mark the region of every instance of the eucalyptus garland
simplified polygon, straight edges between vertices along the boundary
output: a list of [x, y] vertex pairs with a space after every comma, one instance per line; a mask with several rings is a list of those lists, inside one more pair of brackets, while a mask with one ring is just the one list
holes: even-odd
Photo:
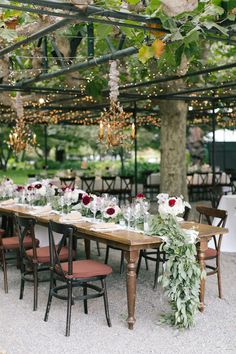
[[165, 242], [161, 247], [161, 250], [165, 252], [167, 260], [164, 266], [164, 270], [163, 274], [159, 279], [169, 299], [171, 310], [171, 312], [161, 316], [161, 321], [180, 328], [190, 328], [194, 323], [194, 317], [199, 307], [199, 292], [200, 286], [201, 272], [199, 264], [196, 257], [197, 255], [197, 249], [193, 238], [191, 238], [191, 233], [186, 233], [178, 224], [175, 217], [171, 215], [162, 216], [157, 215], [151, 217], [149, 235], [157, 236], [157, 235], [163, 238]]

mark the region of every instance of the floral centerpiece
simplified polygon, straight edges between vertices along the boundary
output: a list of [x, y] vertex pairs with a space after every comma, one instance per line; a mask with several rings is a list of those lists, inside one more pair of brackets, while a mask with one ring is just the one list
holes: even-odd
[[171, 308], [171, 312], [162, 316], [161, 319], [162, 321], [180, 328], [186, 328], [191, 327], [194, 323], [194, 317], [199, 307], [199, 292], [201, 276], [205, 276], [201, 272], [197, 257], [196, 242], [198, 234], [195, 230], [190, 230], [186, 231], [180, 227], [176, 217], [184, 212], [186, 206], [191, 207], [188, 203], [184, 201], [182, 197], [171, 197], [167, 194], [159, 194], [157, 197], [159, 210], [159, 214], [151, 217], [149, 228], [149, 235], [162, 237], [165, 242], [161, 247], [166, 254], [167, 261], [164, 266], [164, 270], [163, 275], [159, 278], [168, 297]]
[[17, 187], [12, 180], [8, 178], [4, 178], [1, 183], [0, 186], [0, 200], [6, 200], [14, 197], [16, 188]]
[[30, 184], [26, 186], [25, 190], [26, 192], [26, 200], [31, 204], [37, 206], [43, 206], [47, 204], [51, 197], [55, 195], [56, 190], [56, 186], [55, 186], [48, 181], [50, 180], [45, 180], [41, 181], [37, 181]]

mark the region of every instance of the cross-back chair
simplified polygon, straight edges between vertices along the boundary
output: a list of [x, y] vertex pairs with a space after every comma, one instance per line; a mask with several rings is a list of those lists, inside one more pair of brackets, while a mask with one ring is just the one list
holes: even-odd
[[[103, 297], [105, 309], [106, 318], [109, 328], [111, 324], [109, 313], [106, 285], [106, 277], [112, 273], [112, 268], [108, 266], [93, 260], [73, 260], [74, 230], [72, 226], [49, 221], [49, 236], [50, 258], [50, 286], [47, 305], [45, 314], [44, 321], [48, 320], [49, 313], [53, 297], [63, 300], [66, 300], [67, 304], [66, 329], [66, 336], [70, 336], [71, 312], [71, 307], [75, 300], [83, 300], [84, 304], [84, 311], [86, 315], [88, 312], [88, 299]], [[61, 262], [60, 257], [62, 246], [66, 242], [68, 246], [69, 256], [67, 262]], [[79, 287], [83, 289], [83, 294], [76, 297], [72, 294], [72, 289]], [[54, 237], [54, 233], [60, 234], [61, 238], [57, 248], [56, 246]], [[97, 281], [101, 281], [101, 286], [95, 285]], [[57, 285], [58, 280], [64, 284]], [[66, 289], [66, 295], [63, 293]]]
[[86, 191], [89, 195], [89, 193], [93, 193], [94, 192], [95, 182], [95, 176], [81, 176], [80, 178], [82, 183], [81, 186], [82, 190]]
[[101, 177], [102, 181], [102, 193], [111, 193], [109, 194], [113, 193], [114, 195], [115, 181], [116, 177], [114, 176], [103, 176]]
[[[222, 298], [222, 292], [221, 275], [220, 262], [220, 258], [222, 239], [223, 235], [221, 233], [218, 237], [213, 235], [214, 247], [212, 248], [208, 248], [205, 253], [204, 257], [206, 261], [211, 260], [215, 260], [215, 265], [210, 264], [206, 264], [206, 268], [211, 270], [209, 270], [206, 275], [210, 275], [217, 274], [218, 288], [218, 293], [220, 298]], [[227, 217], [227, 211], [209, 207], [199, 205], [195, 207], [199, 214], [199, 222], [201, 223], [204, 221], [210, 225], [214, 222], [215, 226], [224, 227], [226, 223]]]
[[[13, 224], [14, 216], [13, 214], [4, 214], [3, 212], [2, 216], [7, 220], [6, 229], [5, 231], [6, 235], [0, 234], [0, 262], [3, 273], [4, 281], [4, 289], [5, 293], [8, 293], [8, 287], [7, 266], [8, 262], [12, 261], [12, 260], [16, 261], [17, 268], [20, 267], [20, 248], [19, 237], [15, 228]], [[24, 247], [28, 249], [32, 247], [32, 239], [28, 234], [24, 240]], [[11, 230], [9, 232], [8, 226]]]
[[75, 188], [75, 182], [76, 178], [74, 177], [60, 177], [61, 187], [64, 188], [69, 188], [71, 189]]
[[[31, 217], [26, 217], [15, 215], [16, 225], [19, 239], [20, 253], [21, 284], [20, 287], [20, 299], [23, 299], [25, 281], [33, 283], [34, 287], [33, 306], [33, 310], [36, 311], [38, 306], [38, 285], [39, 281], [48, 281], [48, 277], [46, 278], [40, 278], [38, 273], [44, 272], [49, 270], [49, 247], [39, 247], [39, 242], [35, 235], [35, 219]], [[31, 238], [31, 247], [29, 248], [26, 242], [27, 238]]]

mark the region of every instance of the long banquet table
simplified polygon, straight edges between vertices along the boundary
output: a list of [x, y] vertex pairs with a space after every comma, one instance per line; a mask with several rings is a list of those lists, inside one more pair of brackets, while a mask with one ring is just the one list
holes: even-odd
[[[83, 237], [85, 241], [86, 253], [88, 258], [90, 255], [90, 241], [92, 240], [104, 243], [108, 245], [117, 247], [125, 252], [125, 256], [127, 263], [127, 294], [128, 316], [127, 320], [129, 329], [133, 329], [135, 321], [136, 283], [136, 265], [139, 255], [139, 250], [156, 247], [162, 243], [161, 238], [148, 236], [137, 232], [125, 230], [107, 231], [94, 231], [92, 228], [92, 223], [82, 221], [77, 223], [71, 223], [74, 227], [78, 236]], [[199, 232], [199, 241], [197, 245], [199, 263], [202, 270], [205, 270], [204, 253], [208, 246], [208, 241], [211, 239], [213, 235], [224, 234], [228, 232], [228, 229], [192, 222], [185, 222], [181, 224], [184, 229], [194, 229]], [[17, 213], [24, 216], [32, 216], [29, 212], [29, 208], [14, 205], [12, 206], [0, 206], [0, 213]], [[33, 215], [37, 223], [47, 227], [49, 220], [59, 221], [59, 215]], [[200, 311], [204, 310], [205, 278], [202, 278], [200, 285]]]

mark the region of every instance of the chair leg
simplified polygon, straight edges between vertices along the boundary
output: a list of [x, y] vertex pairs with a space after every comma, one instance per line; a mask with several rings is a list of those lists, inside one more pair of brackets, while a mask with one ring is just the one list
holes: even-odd
[[121, 275], [124, 271], [124, 252], [122, 249], [121, 253], [120, 268], [120, 273]]
[[101, 256], [101, 254], [99, 242], [96, 242], [97, 248], [98, 256]]
[[148, 264], [148, 260], [145, 256], [144, 260], [145, 259], [146, 270], [149, 270]]
[[66, 329], [66, 336], [70, 336], [70, 330], [71, 318], [71, 314], [72, 298], [72, 283], [70, 280], [68, 283], [68, 291], [67, 308], [67, 312]]
[[160, 257], [160, 252], [158, 248], [157, 250], [157, 255], [155, 268], [154, 283], [153, 289], [156, 290], [157, 286], [158, 279], [159, 273]]
[[216, 260], [217, 272], [218, 288], [219, 299], [220, 298], [222, 299], [223, 296], [222, 293], [221, 276], [220, 261], [219, 256], [218, 257]]
[[110, 327], [112, 326], [111, 323], [109, 311], [108, 299], [107, 295], [106, 280], [104, 279], [101, 280], [103, 290], [104, 290], [103, 296], [104, 302], [105, 313], [108, 326]]
[[108, 245], [106, 248], [105, 260], [104, 263], [107, 264], [108, 263], [109, 253], [110, 248]]
[[[84, 313], [87, 314], [88, 314], [88, 303], [87, 299], [84, 299]], [[83, 287], [83, 295], [86, 296], [87, 296], [87, 285], [86, 283]]]
[[48, 317], [52, 301], [52, 292], [54, 281], [53, 275], [51, 273], [50, 280], [50, 285], [49, 289], [48, 300], [45, 313], [44, 320], [46, 322], [48, 321]]
[[37, 310], [38, 302], [38, 268], [37, 264], [34, 264], [33, 269], [34, 285], [34, 296], [33, 311], [36, 311]]
[[23, 264], [21, 264], [21, 278], [20, 291], [20, 295], [19, 299], [23, 299], [24, 289], [25, 280], [24, 279], [25, 265]]
[[5, 251], [3, 249], [1, 252], [2, 254], [1, 253], [2, 258], [1, 256], [2, 260], [2, 264], [4, 279], [4, 289], [5, 293], [8, 293], [8, 287], [7, 272], [7, 267], [5, 255]]

